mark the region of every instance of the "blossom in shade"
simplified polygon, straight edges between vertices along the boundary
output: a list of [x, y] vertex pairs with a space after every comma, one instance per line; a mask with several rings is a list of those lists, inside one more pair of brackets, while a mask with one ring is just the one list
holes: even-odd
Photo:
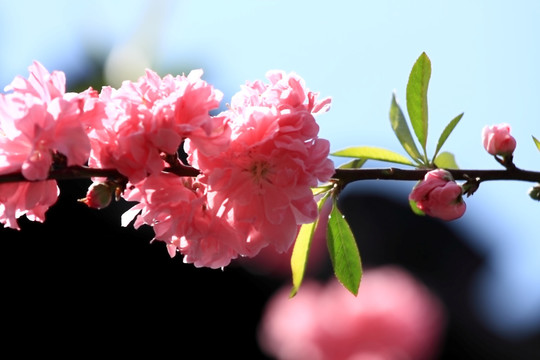
[[427, 360], [435, 357], [445, 326], [445, 315], [443, 307], [438, 298], [427, 288], [406, 271], [398, 267], [388, 266], [365, 270], [358, 295], [354, 296], [335, 280], [323, 285], [311, 280], [304, 283], [296, 296], [290, 300], [289, 296], [290, 288], [286, 287], [278, 291], [269, 301], [265, 307], [259, 328], [259, 342], [263, 350], [269, 355], [278, 359], [347, 360], [351, 359], [366, 360], [370, 359], [391, 360]]
[[29, 220], [43, 222], [45, 219], [45, 211], [56, 202], [59, 192], [56, 181], [52, 180], [47, 181], [27, 182], [17, 182], [0, 184], [0, 222], [8, 227], [19, 230], [17, 219], [25, 214]]
[[423, 180], [418, 183], [413, 189], [409, 196], [409, 200], [414, 201], [417, 207], [427, 215], [449, 221], [459, 218], [463, 215], [466, 209], [466, 205], [462, 197], [462, 188], [453, 179], [451, 173], [443, 169], [438, 169], [427, 172]]
[[182, 178], [172, 174], [162, 173], [150, 175], [139, 183], [128, 187], [124, 195], [126, 200], [139, 202], [122, 216], [122, 225], [126, 226], [135, 218], [134, 227], [138, 228], [143, 225], [152, 226], [155, 234], [155, 239], [166, 243], [170, 256], [175, 256], [178, 251], [184, 255], [184, 262], [193, 264], [198, 267], [204, 267], [218, 268], [228, 265], [231, 259], [237, 257], [240, 239], [236, 230], [232, 228], [226, 219], [216, 216], [206, 204], [204, 186], [200, 184], [193, 178]]
[[313, 115], [329, 108], [330, 98], [317, 102], [317, 95], [307, 90], [302, 79], [296, 75], [275, 71], [267, 74], [269, 85], [259, 81], [247, 84], [232, 99], [229, 110], [220, 114], [231, 128], [231, 139], [229, 147], [217, 155], [207, 155], [198, 150], [189, 139], [185, 142], [188, 161], [202, 172], [201, 182], [207, 185], [209, 205], [231, 220], [234, 228], [247, 235], [239, 255], [253, 256], [270, 243], [280, 252], [286, 251], [295, 239], [299, 225], [311, 222], [317, 217], [317, 206], [310, 189], [321, 181], [328, 181], [334, 172], [333, 162], [328, 159], [329, 141], [317, 137], [319, 128]]
[[510, 125], [504, 123], [500, 124], [491, 126], [485, 126], [482, 131], [482, 137], [483, 145], [487, 152], [492, 155], [497, 155], [506, 156], [511, 155], [514, 151], [516, 147], [516, 141], [514, 137], [510, 133]]

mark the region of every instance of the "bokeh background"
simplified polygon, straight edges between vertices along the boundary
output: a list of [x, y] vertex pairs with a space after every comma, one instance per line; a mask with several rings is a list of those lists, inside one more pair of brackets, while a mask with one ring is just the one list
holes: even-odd
[[[160, 74], [178, 74], [202, 67], [205, 79], [225, 93], [224, 105], [246, 80], [262, 79], [270, 68], [298, 72], [310, 88], [334, 99], [331, 111], [319, 117], [320, 136], [330, 140], [332, 151], [355, 145], [374, 145], [404, 153], [390, 128], [388, 112], [393, 91], [404, 107], [407, 76], [417, 57], [425, 50], [432, 62], [432, 74], [428, 96], [430, 121], [428, 147], [433, 152], [438, 136], [449, 121], [461, 112], [466, 113], [443, 149], [454, 153], [459, 167], [487, 169], [500, 167], [482, 148], [480, 133], [484, 126], [508, 121], [518, 144], [514, 159], [519, 168], [540, 170], [540, 155], [530, 136], [540, 137], [540, 118], [536, 109], [540, 93], [540, 1], [501, 1], [286, 1], [282, 0], [188, 1], [145, 0], [115, 1], [0, 1], [0, 86], [8, 85], [16, 75], [27, 76], [27, 67], [37, 59], [49, 69], [66, 72], [68, 89], [74, 91], [105, 85], [119, 86], [122, 80], [136, 80], [148, 66]], [[74, 200], [84, 196], [86, 181], [62, 184], [62, 198], [49, 212], [45, 225], [22, 221], [23, 232], [1, 229], [1, 263], [2, 325], [12, 336], [3, 340], [8, 343], [40, 341], [40, 351], [67, 352], [66, 343], [78, 345], [78, 351], [98, 351], [106, 344], [116, 344], [119, 351], [137, 348], [157, 338], [156, 349], [171, 348], [180, 355], [190, 347], [203, 358], [238, 355], [264, 358], [256, 341], [257, 326], [267, 298], [288, 279], [235, 265], [222, 270], [196, 269], [177, 258], [170, 259], [161, 243], [150, 243], [152, 231], [121, 228], [119, 216], [129, 205], [120, 203], [101, 211], [88, 210]], [[340, 202], [356, 234], [366, 266], [392, 262], [405, 265], [444, 298], [454, 317], [440, 358], [540, 359], [540, 204], [526, 196], [531, 184], [519, 182], [491, 182], [482, 184], [478, 192], [466, 200], [468, 208], [465, 217], [447, 224], [409, 215], [406, 197], [413, 183], [372, 181], [351, 184]], [[329, 275], [328, 262], [321, 259], [322, 266], [313, 274], [323, 279]], [[427, 258], [445, 271], [424, 264]], [[383, 163], [368, 162], [367, 166], [389, 166]], [[21, 351], [37, 350], [31, 346], [22, 346]], [[335, 158], [336, 166], [346, 160]]]

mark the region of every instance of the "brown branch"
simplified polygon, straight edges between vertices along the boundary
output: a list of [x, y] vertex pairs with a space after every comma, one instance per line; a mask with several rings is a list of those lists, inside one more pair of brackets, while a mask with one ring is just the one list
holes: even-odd
[[[63, 168], [51, 170], [47, 179], [52, 180], [88, 179], [94, 177], [102, 177], [112, 179], [125, 179], [125, 176], [120, 173], [115, 169], [110, 169], [92, 168], [84, 166], [71, 166]], [[182, 165], [165, 168], [165, 172], [173, 173], [179, 176], [196, 176], [201, 172], [193, 167]], [[29, 181], [19, 172], [0, 175], [0, 183], [18, 182], [23, 181]]]
[[[337, 168], [332, 178], [339, 180], [344, 185], [351, 182], [362, 180], [396, 180], [413, 181], [422, 180], [426, 173], [431, 169], [415, 169], [411, 170], [395, 168], [349, 169], [341, 169]], [[473, 179], [478, 182], [496, 180], [512, 180], [532, 182], [540, 182], [540, 172], [522, 170], [516, 167], [503, 170], [484, 170], [446, 169], [451, 173], [455, 180], [468, 180]]]

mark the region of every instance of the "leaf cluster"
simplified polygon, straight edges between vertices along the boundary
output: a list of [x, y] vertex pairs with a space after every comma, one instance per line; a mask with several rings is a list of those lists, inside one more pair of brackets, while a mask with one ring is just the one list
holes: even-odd
[[[343, 149], [332, 153], [332, 156], [352, 158], [352, 160], [340, 166], [340, 168], [361, 168], [369, 160], [374, 160], [410, 166], [421, 169], [432, 169], [437, 168], [458, 169], [453, 153], [440, 151], [451, 133], [463, 117], [463, 113], [459, 114], [450, 121], [439, 136], [434, 153], [429, 156], [427, 150], [428, 128], [428, 88], [431, 75], [431, 61], [426, 54], [422, 53], [416, 61], [410, 73], [406, 90], [406, 105], [409, 122], [393, 93], [391, 101], [389, 115], [391, 127], [406, 155], [401, 154], [387, 149], [371, 146], [356, 146]], [[345, 218], [338, 208], [337, 203], [340, 187], [338, 183], [330, 183], [314, 189], [314, 194], [321, 196], [318, 205], [320, 213], [326, 201], [332, 201], [331, 209], [326, 230], [328, 249], [336, 277], [352, 294], [357, 295], [362, 275], [361, 259], [356, 240]], [[316, 229], [320, 224], [320, 219], [312, 223], [302, 225], [294, 247], [291, 262], [293, 278], [293, 285], [291, 296], [296, 294], [303, 280], [312, 239]], [[411, 207], [416, 213], [423, 214], [412, 202]], [[540, 142], [534, 138], [536, 146], [540, 149]]]

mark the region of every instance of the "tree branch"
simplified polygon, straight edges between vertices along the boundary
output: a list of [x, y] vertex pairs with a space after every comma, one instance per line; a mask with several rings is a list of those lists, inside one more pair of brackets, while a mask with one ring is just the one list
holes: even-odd
[[[394, 180], [415, 181], [422, 180], [427, 172], [432, 169], [414, 169], [410, 170], [397, 168], [349, 169], [341, 169], [337, 168], [332, 178], [339, 180], [344, 185], [348, 183], [360, 180]], [[514, 167], [504, 170], [479, 170], [457, 169], [445, 169], [451, 173], [455, 180], [474, 180], [478, 182], [497, 180], [512, 180], [532, 182], [540, 182], [540, 172], [528, 171]]]

